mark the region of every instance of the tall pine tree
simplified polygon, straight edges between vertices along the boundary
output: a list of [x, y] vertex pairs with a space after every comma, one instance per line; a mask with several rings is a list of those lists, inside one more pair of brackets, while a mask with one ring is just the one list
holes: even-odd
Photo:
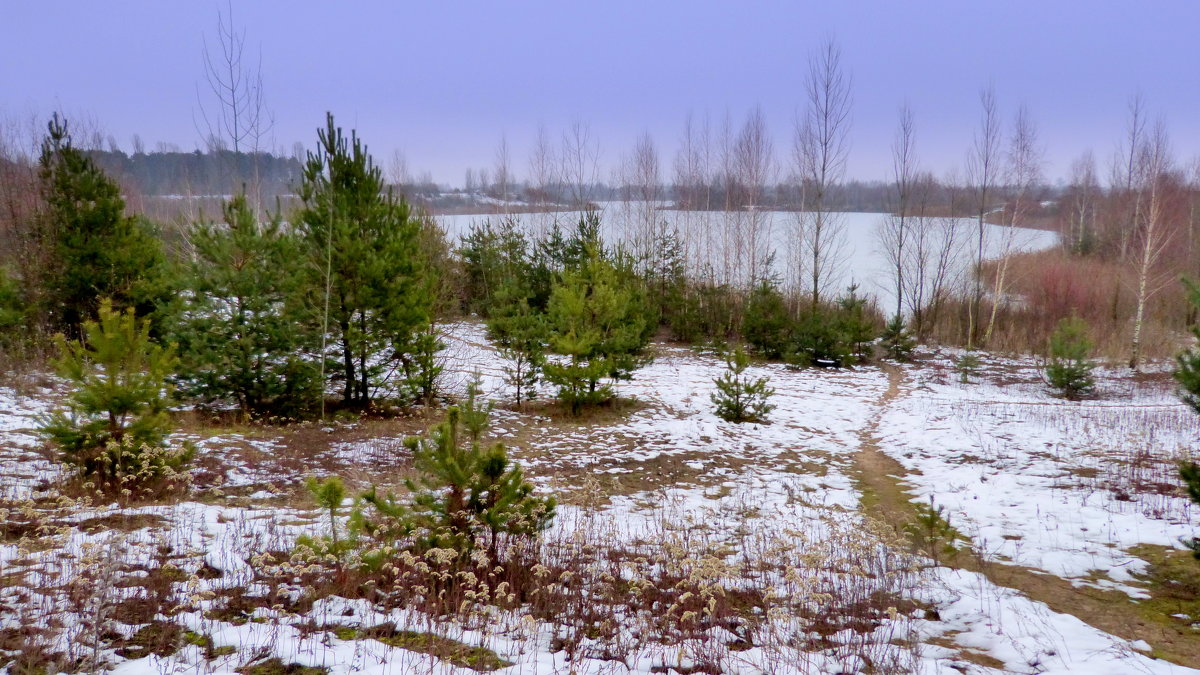
[[79, 336], [83, 322], [96, 316], [102, 298], [107, 298], [117, 307], [133, 307], [139, 316], [149, 315], [165, 303], [171, 295], [165, 257], [160, 242], [151, 226], [143, 219], [127, 216], [118, 184], [98, 167], [90, 156], [73, 145], [66, 120], [56, 114], [49, 123], [40, 158], [40, 179], [46, 207], [40, 229], [51, 252], [52, 264], [46, 272], [45, 314], [56, 327], [73, 337]]
[[395, 197], [354, 131], [348, 140], [329, 114], [326, 127], [318, 132], [319, 148], [308, 155], [299, 194], [304, 204], [298, 223], [311, 264], [309, 300], [317, 311], [311, 322], [322, 333], [333, 338], [325, 356], [338, 366], [345, 404], [368, 407], [377, 389], [390, 385], [399, 355], [407, 351], [431, 319], [431, 283], [418, 241], [420, 223], [403, 200]]
[[284, 232], [279, 214], [260, 224], [244, 194], [223, 205], [225, 224], [200, 224], [191, 235], [196, 255], [190, 270], [191, 289], [173, 336], [181, 347], [180, 390], [205, 403], [234, 402], [244, 416], [297, 418], [315, 409], [322, 390], [313, 361], [304, 357], [307, 351], [303, 332], [295, 331], [295, 296], [299, 285], [298, 240]]

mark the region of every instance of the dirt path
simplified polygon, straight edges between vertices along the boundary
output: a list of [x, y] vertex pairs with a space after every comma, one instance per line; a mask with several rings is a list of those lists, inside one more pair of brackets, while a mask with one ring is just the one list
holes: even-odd
[[[1152, 656], [1190, 667], [1200, 667], [1200, 636], [1169, 616], [1156, 616], [1154, 610], [1119, 591], [1074, 586], [1070, 581], [1026, 567], [985, 561], [966, 550], [942, 562], [952, 568], [982, 573], [994, 584], [1017, 590], [1034, 600], [1042, 602], [1056, 612], [1072, 615], [1104, 632], [1131, 640], [1143, 640], [1152, 647]], [[889, 387], [880, 399], [878, 411], [860, 432], [860, 451], [856, 457], [855, 479], [862, 496], [862, 509], [868, 514], [889, 524], [898, 532], [903, 532], [907, 524], [914, 521], [916, 511], [905, 479], [908, 474], [900, 463], [882, 451], [878, 435], [879, 423], [888, 406], [903, 393], [905, 374], [901, 368], [885, 362], [882, 366], [889, 376]]]

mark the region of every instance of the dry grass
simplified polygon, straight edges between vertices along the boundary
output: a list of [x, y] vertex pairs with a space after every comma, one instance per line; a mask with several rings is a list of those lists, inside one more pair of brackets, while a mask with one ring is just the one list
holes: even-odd
[[[1130, 353], [1135, 311], [1137, 281], [1131, 266], [1094, 258], [1079, 258], [1056, 248], [1038, 252], [1014, 254], [1008, 260], [1006, 300], [998, 309], [992, 338], [983, 348], [995, 352], [1017, 354], [1045, 354], [1051, 334], [1060, 320], [1076, 315], [1086, 320], [1097, 357], [1117, 363], [1127, 361]], [[1142, 337], [1144, 358], [1151, 359], [1172, 357], [1192, 341], [1186, 329], [1195, 316], [1182, 284], [1168, 279], [1148, 301]], [[968, 303], [962, 299], [948, 299], [944, 304], [937, 323], [930, 327], [930, 339], [941, 344], [962, 346], [967, 343]], [[985, 298], [978, 327], [981, 336], [992, 311], [991, 298]], [[984, 265], [984, 279], [994, 279], [997, 262]]]

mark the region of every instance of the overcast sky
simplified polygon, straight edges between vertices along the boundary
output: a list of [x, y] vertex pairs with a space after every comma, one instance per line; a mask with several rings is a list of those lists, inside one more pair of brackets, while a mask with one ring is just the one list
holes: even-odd
[[[233, 19], [256, 57], [260, 48], [267, 106], [275, 113], [275, 146], [312, 145], [327, 109], [342, 126], [357, 128], [382, 165], [399, 148], [414, 171], [431, 171], [436, 180], [461, 184], [466, 167], [491, 166], [501, 134], [508, 138], [517, 175], [527, 174], [528, 149], [540, 123], [557, 137], [573, 122], [586, 122], [601, 145], [601, 163], [611, 167], [643, 131], [653, 136], [668, 169], [687, 114], [733, 117], [738, 124], [755, 104], [764, 108], [780, 163], [786, 167], [807, 58], [826, 36], [835, 37], [853, 81], [853, 122], [849, 175], [866, 179], [886, 178], [898, 106], [906, 99], [914, 109], [919, 153], [925, 165], [940, 174], [961, 164], [979, 116], [978, 91], [992, 85], [1007, 123], [1023, 103], [1038, 125], [1051, 178], [1065, 175], [1071, 159], [1091, 147], [1105, 168], [1122, 132], [1130, 96], [1140, 91], [1151, 114], [1166, 119], [1179, 161], [1190, 161], [1200, 148], [1200, 2], [908, 0], [798, 2], [605, 0], [601, 2], [547, 2], [350, 0], [322, 2], [264, 0], [233, 2]], [[5, 0], [0, 27], [0, 115], [46, 117], [55, 109], [91, 118], [128, 152], [135, 132], [152, 148], [162, 140], [192, 150], [202, 141], [193, 120], [203, 76], [203, 41], [215, 42], [218, 11], [228, 12], [225, 0], [60, 0], [56, 2]]]

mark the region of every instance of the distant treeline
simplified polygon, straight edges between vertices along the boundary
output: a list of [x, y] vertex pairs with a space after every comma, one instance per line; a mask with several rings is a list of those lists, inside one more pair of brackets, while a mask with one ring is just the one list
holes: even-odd
[[257, 185], [261, 194], [270, 196], [288, 194], [300, 180], [303, 165], [294, 157], [275, 156], [269, 153], [249, 153], [224, 150], [184, 152], [158, 152], [127, 154], [121, 151], [103, 150], [91, 150], [90, 154], [104, 171], [120, 180], [127, 191], [132, 190], [146, 196], [167, 195], [231, 195], [240, 192], [245, 185], [252, 192]]
[[[175, 151], [128, 154], [118, 150], [90, 150], [90, 154], [105, 172], [118, 178], [126, 191], [146, 196], [182, 195], [193, 196], [237, 194], [245, 187], [253, 193], [255, 185], [264, 197], [291, 194], [301, 178], [302, 164], [297, 158], [263, 153], [237, 153], [226, 150], [182, 152]], [[546, 185], [540, 191], [524, 183], [511, 184], [504, 193], [494, 185], [484, 186], [473, 194], [464, 194], [461, 189], [439, 186], [426, 179], [395, 186], [410, 200], [437, 211], [451, 211], [471, 205], [484, 206], [475, 198], [483, 195], [512, 202], [524, 202], [532, 206], [571, 205], [580, 194], [590, 201], [616, 201], [632, 197], [629, 187], [597, 183], [580, 188], [565, 184]], [[831, 210], [859, 212], [889, 212], [894, 204], [893, 185], [887, 182], [851, 180], [835, 187], [828, 196]], [[660, 185], [655, 192], [670, 201], [695, 210], [720, 210], [744, 207], [720, 184], [705, 186], [703, 199], [687, 199], [687, 187]], [[798, 210], [803, 199], [798, 186], [782, 184], [764, 189], [758, 196], [758, 209]]]

